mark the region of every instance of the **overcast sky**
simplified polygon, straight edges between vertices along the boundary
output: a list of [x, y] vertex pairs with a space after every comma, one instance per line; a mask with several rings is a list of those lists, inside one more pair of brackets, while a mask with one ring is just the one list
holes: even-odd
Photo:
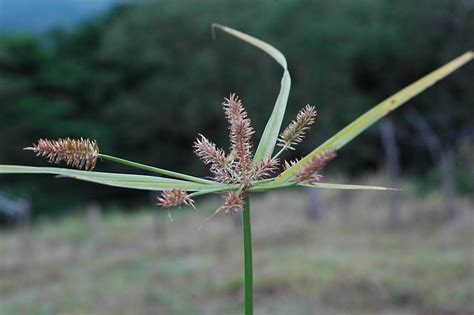
[[44, 32], [55, 26], [69, 27], [85, 19], [102, 13], [111, 7], [118, 0], [0, 0], [0, 30], [7, 33], [28, 32], [32, 32], [39, 33]]

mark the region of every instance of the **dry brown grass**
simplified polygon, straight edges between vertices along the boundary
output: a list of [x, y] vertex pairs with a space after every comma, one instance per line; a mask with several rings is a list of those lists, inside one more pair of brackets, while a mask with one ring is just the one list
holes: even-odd
[[[304, 215], [307, 199], [306, 193], [289, 191], [261, 195], [253, 201], [254, 257], [256, 301], [256, 314], [474, 314], [474, 261], [472, 241], [474, 237], [472, 203], [465, 199], [457, 200], [461, 211], [458, 219], [441, 225], [427, 224], [422, 219], [432, 217], [438, 210], [440, 197], [435, 194], [422, 199], [403, 192], [403, 225], [401, 230], [386, 230], [387, 195], [371, 192], [346, 195], [333, 191], [321, 192], [329, 211], [320, 222], [309, 222]], [[176, 211], [174, 223], [167, 222], [166, 214], [159, 217], [159, 224], [149, 211], [139, 211], [132, 215], [111, 214], [104, 217], [99, 234], [92, 237], [85, 217], [80, 216], [59, 222], [46, 222], [33, 229], [29, 245], [20, 234], [2, 233], [0, 243], [0, 314], [240, 314], [243, 282], [242, 276], [241, 231], [230, 216], [217, 216], [199, 230], [206, 216], [218, 206], [218, 201], [210, 199], [198, 205], [198, 215], [184, 210]]]

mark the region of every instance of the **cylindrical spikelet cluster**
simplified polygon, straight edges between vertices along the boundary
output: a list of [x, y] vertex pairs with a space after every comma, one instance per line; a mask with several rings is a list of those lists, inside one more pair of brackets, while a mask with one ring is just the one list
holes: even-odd
[[266, 178], [271, 176], [271, 174], [277, 170], [279, 165], [279, 159], [274, 159], [268, 158], [254, 164], [252, 172], [252, 180], [257, 180]]
[[336, 151], [332, 150], [323, 153], [315, 157], [299, 171], [296, 175], [295, 181], [302, 183], [311, 184], [320, 181], [322, 177], [319, 172], [327, 163], [336, 157]]
[[224, 150], [217, 148], [215, 144], [202, 135], [200, 135], [201, 138], [196, 139], [193, 147], [194, 149], [194, 153], [202, 160], [205, 165], [210, 165], [210, 170], [213, 174], [213, 178], [219, 182], [226, 183], [230, 183], [235, 181], [236, 179], [234, 175], [233, 167], [235, 166], [233, 162], [225, 154]]
[[75, 139], [65, 138], [56, 140], [40, 139], [37, 144], [33, 144], [33, 147], [25, 148], [27, 150], [31, 150], [35, 152], [37, 156], [41, 156], [47, 158], [50, 163], [59, 163], [63, 160], [67, 165], [81, 169], [92, 170], [95, 168], [99, 154], [99, 148], [97, 142], [94, 140], [79, 138], [81, 139]]
[[292, 121], [288, 127], [280, 134], [279, 143], [278, 145], [290, 149], [295, 149], [291, 146], [298, 144], [304, 139], [305, 133], [309, 130], [311, 125], [314, 124], [317, 113], [314, 106], [306, 105], [297, 115], [296, 120]]
[[248, 177], [250, 174], [252, 166], [252, 143], [251, 138], [254, 132], [253, 128], [251, 127], [251, 123], [240, 99], [235, 94], [231, 94], [229, 98], [226, 98], [223, 104], [226, 117], [229, 123], [231, 151], [235, 154], [237, 162], [239, 165], [238, 169], [241, 177], [244, 181], [249, 180]]

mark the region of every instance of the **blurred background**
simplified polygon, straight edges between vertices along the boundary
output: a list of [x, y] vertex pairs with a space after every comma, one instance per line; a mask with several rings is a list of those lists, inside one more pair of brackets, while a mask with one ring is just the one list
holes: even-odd
[[[474, 0], [363, 1], [218, 1], [0, 0], [0, 164], [48, 165], [22, 149], [40, 138], [81, 137], [97, 139], [103, 153], [204, 177], [208, 171], [193, 154], [191, 146], [198, 133], [206, 134], [221, 147], [227, 147], [227, 128], [220, 102], [233, 91], [242, 97], [256, 130], [255, 144], [264, 127], [279, 90], [281, 68], [262, 52], [219, 32], [213, 41], [209, 24], [216, 22], [242, 30], [273, 44], [286, 55], [293, 80], [285, 126], [306, 103], [318, 107], [318, 123], [297, 150], [283, 157], [288, 160], [304, 155], [375, 104], [429, 72], [474, 47]], [[344, 148], [324, 172], [326, 182], [355, 183], [399, 187], [402, 191], [389, 193], [312, 190], [295, 190], [257, 195], [253, 201], [256, 314], [474, 314], [474, 90], [473, 85], [474, 63], [456, 72], [374, 126]], [[242, 314], [243, 291], [240, 219], [220, 215], [198, 229], [219, 204], [215, 197], [200, 199], [196, 213], [184, 209], [173, 211], [174, 223], [168, 221], [166, 212], [154, 207], [154, 193], [118, 189], [49, 176], [0, 176], [0, 314]], [[123, 172], [135, 171], [103, 162], [96, 170]]]

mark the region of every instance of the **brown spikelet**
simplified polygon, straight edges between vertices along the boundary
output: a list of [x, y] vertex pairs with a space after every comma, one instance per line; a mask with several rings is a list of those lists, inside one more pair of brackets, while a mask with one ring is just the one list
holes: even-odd
[[40, 139], [37, 144], [33, 144], [33, 147], [24, 148], [27, 150], [31, 150], [35, 152], [37, 156], [41, 156], [47, 158], [50, 163], [59, 163], [63, 161], [68, 165], [81, 169], [90, 170], [94, 170], [99, 154], [99, 148], [97, 142], [94, 140], [79, 138], [81, 139], [74, 139], [67, 138], [55, 140]]
[[230, 98], [225, 98], [223, 103], [225, 116], [228, 120], [230, 123], [230, 120], [241, 118], [247, 118], [247, 114], [242, 104], [242, 102], [239, 98], [235, 93], [231, 93], [229, 97]]
[[252, 180], [257, 180], [266, 178], [270, 176], [274, 172], [278, 169], [279, 164], [279, 160], [277, 159], [272, 159], [268, 158], [254, 164], [253, 169], [253, 173]]
[[330, 161], [336, 157], [336, 152], [333, 150], [325, 152], [320, 155], [316, 156], [305, 166], [296, 174], [295, 182], [296, 181], [300, 183], [305, 183], [309, 184], [317, 182], [321, 180], [322, 176], [318, 172]]
[[211, 219], [223, 210], [224, 210], [225, 215], [226, 214], [234, 215], [240, 213], [243, 209], [244, 200], [242, 194], [243, 193], [238, 193], [234, 191], [231, 191], [222, 197], [223, 199], [223, 204], [217, 209], [211, 215], [207, 217], [206, 221], [209, 221]]
[[294, 160], [286, 161], [285, 159], [284, 166], [283, 165], [285, 171], [286, 170], [287, 170], [298, 162], [299, 162], [299, 159], [292, 159]]
[[304, 139], [305, 133], [309, 130], [311, 125], [314, 124], [317, 113], [314, 106], [306, 105], [297, 115], [296, 120], [293, 120], [284, 131], [280, 134], [279, 143], [278, 145], [284, 147], [291, 149], [295, 149], [292, 146], [299, 143]]
[[193, 146], [195, 154], [207, 165], [211, 164], [212, 165], [225, 165], [227, 158], [224, 151], [222, 149], [218, 149], [214, 143], [209, 140], [204, 136], [200, 134], [200, 138], [197, 138]]
[[224, 202], [221, 207], [225, 214], [229, 214], [234, 215], [240, 213], [243, 209], [243, 204], [244, 202], [242, 194], [232, 191], [223, 197]]
[[235, 154], [237, 165], [238, 165], [237, 170], [240, 176], [243, 181], [249, 181], [252, 165], [252, 149], [251, 138], [254, 131], [251, 125], [251, 121], [249, 119], [240, 99], [235, 94], [231, 94], [229, 98], [226, 98], [223, 104], [226, 117], [229, 123], [230, 136], [231, 152]]
[[167, 191], [163, 191], [157, 199], [157, 205], [167, 208], [177, 206], [185, 205], [190, 207], [195, 208], [194, 204], [194, 200], [188, 195], [186, 191], [176, 188]]
[[210, 170], [214, 176], [212, 177], [217, 181], [225, 183], [232, 183], [235, 179], [232, 171], [233, 163], [225, 154], [224, 150], [217, 148], [215, 144], [202, 135], [200, 135], [200, 138], [197, 138], [193, 146], [194, 152], [206, 165], [210, 165]]

